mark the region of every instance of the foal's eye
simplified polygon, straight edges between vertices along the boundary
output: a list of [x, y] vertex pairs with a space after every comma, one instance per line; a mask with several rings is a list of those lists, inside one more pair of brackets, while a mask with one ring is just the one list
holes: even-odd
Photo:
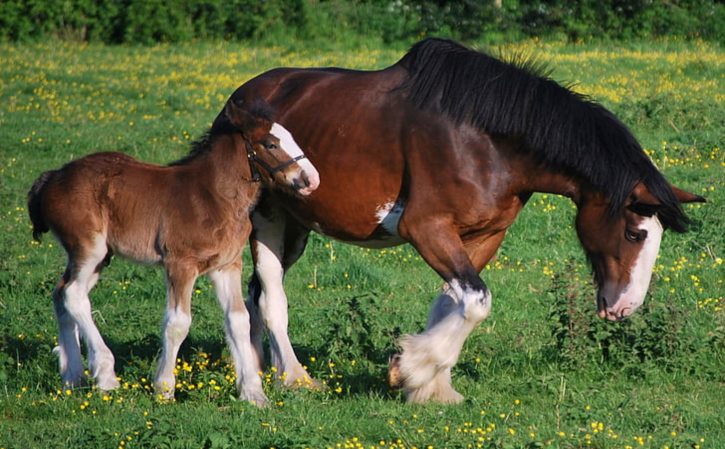
[[633, 242], [638, 242], [644, 240], [647, 236], [647, 231], [645, 230], [634, 231], [627, 229], [625, 229], [625, 238], [630, 241]]
[[279, 147], [274, 143], [268, 142], [264, 142], [263, 145], [265, 149], [270, 151], [275, 150]]

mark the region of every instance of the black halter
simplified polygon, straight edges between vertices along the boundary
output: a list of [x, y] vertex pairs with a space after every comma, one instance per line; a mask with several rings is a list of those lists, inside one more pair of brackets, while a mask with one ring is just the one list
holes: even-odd
[[268, 173], [270, 177], [273, 177], [275, 173], [282, 170], [287, 167], [300, 160], [307, 157], [303, 154], [295, 157], [274, 167], [271, 166], [263, 160], [257, 157], [256, 152], [250, 143], [245, 140], [246, 149], [252, 176], [252, 181], [257, 182], [261, 181], [261, 176], [257, 168], [257, 164], [263, 168]]

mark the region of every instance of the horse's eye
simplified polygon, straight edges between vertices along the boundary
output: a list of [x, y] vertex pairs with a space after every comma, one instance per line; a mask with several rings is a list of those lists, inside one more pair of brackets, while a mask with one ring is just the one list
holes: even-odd
[[625, 238], [630, 241], [633, 242], [639, 242], [643, 240], [647, 237], [647, 231], [645, 230], [634, 231], [627, 229], [625, 229]]
[[265, 149], [270, 151], [275, 150], [279, 147], [274, 143], [268, 142], [264, 142], [263, 145]]

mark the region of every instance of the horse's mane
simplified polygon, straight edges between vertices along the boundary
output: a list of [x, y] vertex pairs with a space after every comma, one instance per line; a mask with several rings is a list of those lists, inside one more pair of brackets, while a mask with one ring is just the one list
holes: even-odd
[[455, 42], [439, 39], [426, 39], [414, 45], [398, 64], [407, 69], [410, 77], [399, 87], [407, 91], [408, 99], [419, 108], [434, 110], [446, 115], [457, 124], [468, 123], [491, 135], [514, 136], [521, 139], [525, 148], [546, 165], [562, 169], [585, 180], [608, 197], [611, 214], [621, 210], [636, 183], [641, 180], [662, 205], [657, 215], [664, 225], [681, 232], [687, 228], [688, 220], [666, 180], [646, 155], [632, 133], [609, 111], [597, 103], [558, 84], [549, 77], [544, 67], [530, 59], [516, 58], [511, 61], [502, 61], [484, 53], [471, 50]]
[[[220, 136], [243, 132], [233, 125], [227, 117], [223, 110], [217, 117], [210, 128], [197, 139], [192, 141], [190, 150], [188, 154], [179, 160], [169, 163], [168, 166], [175, 166], [186, 165], [201, 156], [208, 153], [212, 149], [214, 141]], [[267, 103], [260, 99], [247, 108], [247, 112], [253, 117], [260, 118], [271, 122], [273, 121], [274, 111]]]

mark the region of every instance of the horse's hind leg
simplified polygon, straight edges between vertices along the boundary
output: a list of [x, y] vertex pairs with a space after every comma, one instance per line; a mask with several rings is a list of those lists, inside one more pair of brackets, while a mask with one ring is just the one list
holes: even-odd
[[[256, 306], [253, 295], [257, 293], [258, 310], [251, 313], [253, 319], [262, 321], [269, 332], [272, 364], [277, 370], [285, 386], [317, 386], [297, 358], [288, 336], [288, 303], [283, 284], [284, 273], [303, 253], [309, 231], [296, 226], [282, 211], [277, 210], [267, 218], [263, 213], [256, 212], [253, 216], [254, 232], [251, 243], [252, 253], [255, 265], [255, 278], [252, 279], [248, 304], [251, 310]], [[252, 334], [256, 349], [260, 347], [261, 331], [259, 321], [253, 322]]]
[[196, 267], [180, 263], [166, 263], [167, 288], [167, 306], [162, 328], [163, 346], [154, 382], [156, 391], [168, 399], [173, 399], [175, 387], [175, 376], [174, 371], [177, 354], [182, 343], [188, 334], [191, 323], [191, 294], [194, 282], [198, 274]]
[[241, 259], [225, 269], [212, 271], [208, 275], [214, 286], [219, 303], [224, 313], [225, 321], [225, 331], [230, 351], [234, 361], [237, 379], [236, 384], [241, 399], [249, 401], [260, 407], [267, 405], [268, 400], [263, 391], [261, 379], [259, 375], [260, 367], [250, 339], [250, 317], [244, 302], [241, 287]]
[[61, 374], [65, 383], [76, 386], [81, 379], [82, 369], [80, 362], [80, 348], [78, 342], [78, 330], [87, 344], [89, 367], [98, 387], [103, 390], [110, 390], [118, 387], [119, 383], [114, 370], [115, 358], [106, 345], [92, 318], [89, 293], [97, 281], [108, 252], [104, 238], [100, 235], [91, 241], [74, 249], [69, 250], [69, 265], [63, 279], [54, 293], [54, 304], [60, 332], [58, 353], [60, 357]]

